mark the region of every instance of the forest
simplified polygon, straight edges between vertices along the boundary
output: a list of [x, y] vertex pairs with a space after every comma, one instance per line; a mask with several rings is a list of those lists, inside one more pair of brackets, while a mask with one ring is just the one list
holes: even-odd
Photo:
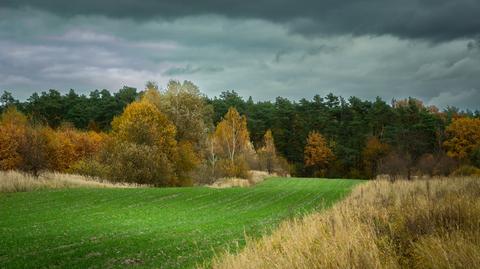
[[156, 83], [148, 81], [144, 90], [126, 87], [114, 92], [107, 90], [93, 90], [88, 95], [76, 93], [73, 89], [65, 94], [52, 90], [32, 94], [27, 100], [19, 101], [10, 90], [1, 94], [0, 170], [22, 170], [36, 175], [44, 170], [74, 173], [117, 181], [162, 186], [187, 186], [210, 182], [217, 178], [226, 177], [249, 178], [249, 170], [262, 170], [281, 175], [370, 179], [386, 174], [389, 178], [480, 174], [480, 112], [449, 107], [443, 110], [423, 104], [420, 100], [413, 98], [385, 101], [378, 97], [374, 100], [365, 100], [355, 97], [346, 98], [332, 94], [294, 101], [279, 96], [273, 101], [256, 101], [251, 97], [245, 99], [234, 91], [225, 91], [213, 98], [204, 95], [195, 84], [189, 81], [180, 82], [171, 80], [165, 89], [160, 89]]

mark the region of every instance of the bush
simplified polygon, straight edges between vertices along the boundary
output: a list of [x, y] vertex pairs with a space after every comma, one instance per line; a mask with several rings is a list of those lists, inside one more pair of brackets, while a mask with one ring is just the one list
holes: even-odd
[[480, 146], [476, 148], [475, 148], [471, 154], [470, 157], [471, 163], [477, 167], [480, 167]]
[[392, 152], [382, 159], [379, 166], [379, 170], [380, 174], [385, 174], [389, 175], [391, 179], [395, 180], [399, 177], [406, 177], [408, 174], [408, 162], [404, 157], [397, 153], [393, 152]]
[[274, 167], [273, 172], [280, 176], [286, 176], [290, 175], [291, 169], [290, 165], [287, 160], [286, 158], [280, 156], [276, 156], [276, 164]]
[[67, 172], [95, 178], [103, 178], [107, 176], [108, 174], [108, 167], [102, 164], [98, 161], [96, 159], [90, 158], [91, 159], [87, 159], [81, 160], [74, 164]]
[[216, 173], [220, 178], [227, 177], [243, 178], [247, 179], [251, 177], [249, 170], [250, 170], [247, 163], [245, 159], [241, 158], [236, 158], [233, 164], [230, 160], [224, 159], [218, 161], [217, 168], [218, 169]]
[[175, 175], [175, 168], [173, 163], [169, 160], [168, 156], [164, 153], [156, 146], [141, 145], [125, 142], [117, 142], [107, 148], [107, 152], [104, 153], [103, 160], [107, 166], [105, 177], [113, 181], [122, 182], [145, 184], [157, 186], [174, 186], [178, 185], [177, 179]]
[[177, 151], [177, 156], [175, 162], [176, 169], [176, 173], [178, 180], [178, 184], [181, 186], [193, 186], [193, 174], [199, 165], [200, 162], [195, 152], [191, 143], [182, 141], [178, 144]]
[[456, 168], [457, 164], [453, 158], [449, 157], [445, 154], [432, 155], [431, 153], [422, 155], [417, 164], [417, 170], [421, 175], [438, 176], [446, 176], [452, 173], [452, 171]]
[[455, 176], [480, 176], [480, 169], [474, 166], [468, 165], [462, 165], [454, 171], [453, 171], [452, 175]]

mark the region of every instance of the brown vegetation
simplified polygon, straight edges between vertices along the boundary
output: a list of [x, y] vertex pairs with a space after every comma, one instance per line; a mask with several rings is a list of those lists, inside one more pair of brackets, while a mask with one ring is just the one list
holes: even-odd
[[142, 186], [137, 184], [113, 183], [103, 180], [85, 177], [84, 176], [58, 173], [46, 173], [40, 174], [38, 178], [28, 174], [15, 171], [0, 171], [0, 192], [20, 192], [33, 191], [41, 189], [77, 188], [128, 188]]
[[330, 163], [334, 158], [334, 154], [327, 144], [326, 140], [318, 131], [313, 131], [308, 134], [307, 143], [304, 150], [304, 158], [305, 166], [313, 169], [314, 170], [313, 174], [320, 177], [325, 175], [325, 170]]
[[250, 173], [250, 177], [249, 179], [237, 178], [221, 178], [216, 180], [211, 184], [206, 186], [213, 188], [220, 188], [241, 187], [248, 187], [254, 185], [263, 181], [267, 178], [271, 177], [275, 177], [279, 175], [275, 174], [271, 174], [265, 171], [251, 170]]
[[214, 260], [213, 268], [480, 268], [480, 178], [440, 178], [432, 180], [402, 181], [391, 182], [387, 181], [374, 181], [357, 186], [348, 198], [327, 211], [310, 215], [303, 219], [284, 223], [273, 234], [258, 241], [248, 242], [246, 248], [238, 254], [227, 254]]

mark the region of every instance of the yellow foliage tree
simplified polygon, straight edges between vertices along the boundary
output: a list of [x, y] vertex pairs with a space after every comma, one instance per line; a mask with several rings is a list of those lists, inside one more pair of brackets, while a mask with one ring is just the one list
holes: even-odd
[[215, 151], [219, 157], [225, 160], [220, 160], [224, 176], [231, 176], [246, 177], [248, 174], [248, 166], [243, 155], [245, 152], [250, 142], [249, 133], [247, 127], [246, 116], [241, 116], [235, 108], [231, 107], [226, 114], [221, 122], [218, 123], [213, 138], [215, 141]]
[[[112, 140], [107, 148], [110, 152], [107, 153], [104, 161], [109, 165], [109, 177], [115, 180], [122, 181], [130, 181], [134, 180], [139, 183], [151, 184], [156, 186], [181, 185], [185, 182], [178, 182], [175, 173], [175, 164], [180, 159], [175, 138], [176, 128], [157, 107], [151, 103], [146, 101], [133, 102], [125, 108], [123, 114], [113, 120], [112, 125]], [[181, 157], [189, 156], [188, 153], [182, 152]], [[186, 170], [181, 172], [189, 172]]]
[[182, 141], [178, 142], [177, 152], [178, 152], [175, 166], [176, 168], [176, 173], [178, 180], [178, 184], [182, 186], [188, 186], [193, 184], [192, 179], [191, 171], [192, 171], [199, 165], [200, 161], [197, 156], [190, 142]]
[[191, 82], [187, 81], [181, 83], [177, 81], [171, 80], [168, 84], [165, 91], [159, 91], [155, 84], [147, 84], [147, 89], [142, 97], [142, 101], [147, 101], [155, 105], [176, 127], [176, 137], [178, 141], [185, 141], [190, 143], [197, 152], [205, 145], [207, 137], [207, 132], [211, 127], [211, 113], [213, 113], [211, 106], [207, 105], [197, 86]]
[[305, 166], [313, 168], [316, 170], [315, 173], [319, 172], [323, 175], [323, 171], [329, 164], [334, 158], [334, 155], [331, 149], [329, 148], [325, 139], [318, 131], [313, 131], [308, 134], [307, 143], [304, 150], [304, 158]]
[[276, 165], [277, 160], [276, 153], [273, 136], [271, 131], [269, 128], [264, 135], [264, 145], [258, 151], [260, 162], [262, 169], [264, 169], [271, 173], [273, 172]]
[[176, 145], [175, 135], [176, 133], [176, 127], [167, 119], [165, 115], [160, 112], [156, 106], [149, 102], [141, 101], [139, 102], [134, 102], [126, 107], [122, 115], [115, 117], [112, 123], [112, 133], [115, 138], [122, 141], [141, 145], [158, 146], [168, 153], [173, 153]]
[[240, 115], [236, 109], [231, 106], [221, 122], [219, 122], [216, 128], [215, 133], [215, 138], [217, 142], [217, 152], [225, 158], [229, 159], [232, 163], [235, 161], [235, 157], [244, 152], [250, 140], [247, 125], [246, 117]]
[[448, 137], [444, 144], [448, 156], [465, 162], [475, 149], [478, 149], [480, 146], [480, 119], [476, 118], [458, 118], [453, 120], [451, 124], [446, 128], [447, 137]]

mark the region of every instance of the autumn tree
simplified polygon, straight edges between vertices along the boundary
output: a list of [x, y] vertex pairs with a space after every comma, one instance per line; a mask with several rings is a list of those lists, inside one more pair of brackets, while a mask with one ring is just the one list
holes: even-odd
[[155, 105], [145, 101], [135, 102], [127, 106], [122, 115], [116, 117], [112, 123], [112, 139], [107, 147], [107, 154], [104, 160], [110, 165], [110, 177], [116, 180], [123, 181], [138, 180], [137, 182], [159, 186], [174, 185], [178, 184], [175, 173], [175, 161], [177, 157], [177, 143], [175, 139], [175, 126], [168, 120], [166, 116], [159, 111]]
[[463, 162], [468, 162], [470, 158], [474, 155], [476, 150], [480, 147], [480, 119], [476, 118], [470, 118], [464, 117], [462, 118], [453, 119], [450, 125], [446, 128], [447, 138], [448, 139], [444, 142], [444, 146], [447, 152], [448, 156], [452, 157], [459, 160]]
[[390, 148], [387, 144], [383, 143], [376, 137], [370, 137], [367, 141], [366, 145], [362, 152], [362, 157], [365, 167], [366, 172], [371, 178], [377, 175], [379, 163], [388, 153]]
[[19, 151], [21, 144], [25, 139], [27, 127], [27, 118], [21, 113], [17, 111], [15, 107], [10, 107], [1, 115], [0, 122], [0, 170], [7, 170], [18, 169], [22, 163], [23, 159]]
[[235, 157], [243, 152], [247, 146], [249, 141], [249, 135], [246, 124], [246, 116], [241, 116], [235, 108], [230, 108], [226, 114], [221, 122], [217, 125], [215, 132], [215, 138], [217, 142], [217, 151], [224, 157], [229, 159], [233, 164]]
[[[214, 138], [216, 142], [216, 150], [217, 154], [229, 162], [228, 166], [230, 170], [227, 174], [230, 176], [238, 176], [238, 174], [243, 174], [244, 170], [249, 168], [244, 165], [245, 161], [242, 155], [248, 147], [250, 140], [247, 128], [246, 116], [241, 116], [235, 108], [231, 107], [225, 115], [221, 122], [217, 126], [214, 134]], [[243, 167], [242, 169], [238, 169], [239, 167]]]
[[176, 136], [177, 140], [189, 142], [198, 152], [201, 148], [205, 146], [208, 130], [211, 129], [212, 123], [211, 119], [212, 113], [211, 107], [207, 105], [197, 86], [188, 80], [181, 83], [177, 81], [171, 80], [168, 84], [165, 91], [159, 91], [157, 86], [147, 84], [147, 89], [142, 99], [155, 105], [175, 126], [177, 131]]
[[57, 171], [66, 172], [76, 163], [87, 158], [92, 158], [100, 151], [105, 135], [91, 131], [86, 132], [77, 130], [72, 126], [65, 126], [56, 130], [45, 128], [45, 132], [48, 140], [49, 160], [49, 169]]
[[48, 145], [48, 132], [46, 128], [39, 126], [34, 126], [26, 129], [25, 138], [21, 143], [19, 147], [19, 152], [22, 157], [22, 162], [20, 166], [19, 165], [19, 170], [32, 174], [36, 177], [38, 177], [39, 173], [44, 170], [48, 168], [49, 164], [50, 151]]
[[121, 141], [143, 145], [154, 146], [158, 146], [168, 153], [174, 152], [176, 144], [175, 138], [176, 130], [175, 126], [152, 104], [148, 102], [141, 102], [135, 102], [126, 107], [122, 115], [115, 118], [112, 123], [112, 133], [113, 137]]
[[187, 141], [179, 141], [177, 149], [177, 156], [175, 161], [176, 175], [178, 179], [179, 185], [184, 186], [189, 186], [193, 185], [193, 172], [197, 167], [199, 165], [200, 161], [198, 157], [195, 152], [191, 143]]
[[215, 178], [216, 178], [216, 173], [217, 163], [219, 159], [219, 157], [217, 154], [217, 146], [218, 148], [216, 137], [215, 139], [214, 133], [210, 133], [207, 138], [206, 149], [206, 158], [207, 162], [206, 166], [209, 171], [207, 174], [208, 178], [207, 180], [209, 181]]
[[274, 139], [271, 131], [270, 129], [265, 133], [264, 138], [263, 145], [258, 151], [260, 161], [262, 168], [271, 173], [274, 171], [276, 164], [277, 160], [276, 151], [274, 143]]
[[308, 134], [307, 143], [304, 150], [304, 158], [305, 166], [314, 169], [314, 175], [323, 175], [325, 170], [328, 166], [330, 162], [334, 159], [334, 155], [331, 149], [329, 148], [325, 139], [318, 131], [313, 131]]

